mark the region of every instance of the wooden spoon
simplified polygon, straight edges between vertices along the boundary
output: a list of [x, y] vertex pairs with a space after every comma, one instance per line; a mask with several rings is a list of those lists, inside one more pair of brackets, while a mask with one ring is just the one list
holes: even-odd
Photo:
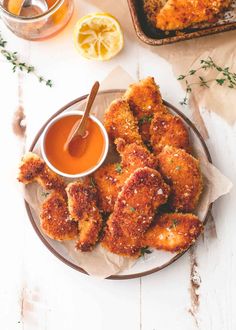
[[85, 151], [86, 145], [86, 139], [88, 132], [87, 134], [86, 128], [89, 115], [100, 85], [99, 82], [96, 81], [93, 86], [88, 97], [84, 113], [81, 120], [80, 118], [74, 125], [68, 137], [64, 146], [64, 149], [69, 151], [70, 154], [77, 157], [81, 155]]

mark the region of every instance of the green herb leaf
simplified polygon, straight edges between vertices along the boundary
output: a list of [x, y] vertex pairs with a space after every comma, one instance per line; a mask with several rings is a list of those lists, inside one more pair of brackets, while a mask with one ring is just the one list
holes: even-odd
[[217, 84], [218, 84], [222, 86], [224, 83], [226, 79], [216, 79]]
[[117, 165], [116, 163], [115, 169], [118, 173], [122, 173], [122, 167], [120, 163], [118, 163]]
[[151, 251], [150, 251], [148, 246], [144, 246], [146, 247], [142, 247], [140, 251], [141, 256], [144, 256], [146, 254], [150, 254], [153, 252]]
[[133, 213], [134, 212], [137, 210], [133, 207], [130, 207], [130, 209]]
[[173, 219], [172, 224], [169, 228], [171, 229], [176, 228], [179, 223], [180, 222], [176, 219]]
[[46, 197], [51, 193], [47, 192], [42, 192], [41, 195], [42, 197]]
[[146, 115], [142, 117], [139, 121], [139, 125], [141, 125], [145, 123], [151, 123], [152, 119], [153, 119], [153, 115]]
[[176, 168], [174, 168], [178, 171], [181, 170], [182, 167], [180, 166], [176, 166]]
[[96, 187], [96, 185], [95, 181], [93, 177], [90, 177], [90, 183], [92, 187]]

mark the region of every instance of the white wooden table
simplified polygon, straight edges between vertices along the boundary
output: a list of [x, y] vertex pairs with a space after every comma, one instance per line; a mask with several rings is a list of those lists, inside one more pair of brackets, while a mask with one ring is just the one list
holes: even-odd
[[[170, 65], [147, 47], [141, 45], [133, 35], [128, 36], [124, 49], [121, 54], [111, 61], [103, 63], [88, 62], [80, 57], [73, 47], [72, 30], [77, 18], [97, 9], [84, 1], [80, 1], [72, 20], [64, 31], [54, 38], [44, 42], [29, 42], [16, 38], [0, 21], [0, 30], [8, 41], [8, 47], [19, 52], [25, 60], [36, 66], [40, 73], [54, 81], [55, 85], [52, 89], [39, 84], [33, 76], [11, 73], [11, 66], [0, 58], [0, 99], [1, 103], [0, 135], [1, 169], [0, 173], [1, 219], [0, 258], [1, 262], [0, 279], [0, 330], [22, 329], [27, 330], [95, 330], [196, 330], [236, 330], [236, 223], [235, 214], [236, 192], [234, 188], [229, 195], [221, 198], [215, 203], [213, 211], [216, 232], [209, 223], [206, 229], [204, 237], [200, 239], [197, 245], [174, 264], [158, 273], [139, 279], [120, 281], [100, 280], [89, 277], [69, 268], [51, 254], [37, 237], [27, 217], [20, 189], [16, 180], [17, 168], [20, 157], [29, 146], [36, 133], [49, 116], [65, 104], [77, 97], [86, 93], [95, 79], [102, 81], [116, 65], [121, 65], [135, 80], [150, 75], [157, 77], [164, 98], [178, 107], [183, 92], [172, 73]], [[213, 113], [204, 112], [203, 117], [210, 136], [207, 142], [214, 164], [236, 185], [236, 127], [231, 127]], [[16, 132], [12, 128], [20, 109], [20, 117], [25, 114], [26, 131], [20, 129]], [[131, 24], [127, 11], [127, 24]]]

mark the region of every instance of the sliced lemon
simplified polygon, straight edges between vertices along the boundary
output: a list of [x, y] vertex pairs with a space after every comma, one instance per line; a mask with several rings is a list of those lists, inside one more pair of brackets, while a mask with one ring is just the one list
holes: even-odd
[[119, 53], [123, 47], [124, 43], [123, 34], [119, 23], [114, 17], [107, 13], [96, 13], [83, 16], [77, 23], [74, 30], [74, 42], [77, 49], [81, 55], [88, 59], [99, 60], [103, 61], [110, 59]]

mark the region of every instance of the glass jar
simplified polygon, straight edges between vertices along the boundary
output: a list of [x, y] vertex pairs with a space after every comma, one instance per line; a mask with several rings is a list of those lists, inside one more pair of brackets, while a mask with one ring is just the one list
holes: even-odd
[[[10, 12], [6, 9], [5, 0], [0, 0], [0, 11], [2, 19], [9, 29], [15, 34], [19, 37], [24, 39], [31, 40], [42, 40], [51, 37], [56, 34], [66, 26], [70, 19], [72, 15], [74, 7], [74, 3], [73, 0], [58, 0], [45, 12], [36, 16], [30, 17], [18, 16]], [[46, 0], [47, 4], [49, 2]]]

